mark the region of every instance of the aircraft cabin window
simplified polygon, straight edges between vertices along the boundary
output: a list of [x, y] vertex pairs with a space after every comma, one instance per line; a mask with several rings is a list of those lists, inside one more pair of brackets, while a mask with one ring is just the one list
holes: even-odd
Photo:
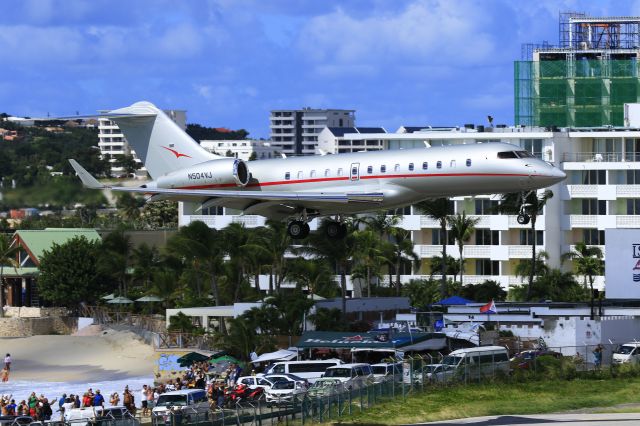
[[386, 165], [381, 165], [380, 170], [381, 173], [385, 173], [386, 171]]
[[352, 167], [351, 172], [352, 175], [355, 176], [358, 174], [358, 168], [356, 167]]
[[368, 174], [372, 174], [373, 172], [373, 168], [372, 166], [368, 166], [367, 168], [367, 172]]
[[514, 151], [505, 151], [503, 152], [498, 152], [497, 156], [498, 156], [499, 159], [514, 159], [518, 158], [518, 157]]
[[310, 173], [310, 177], [313, 178], [316, 176], [316, 172], [315, 170], [311, 170]]
[[298, 171], [297, 176], [298, 179], [302, 179], [303, 177], [303, 173], [302, 171]]
[[408, 169], [409, 171], [413, 171], [414, 169], [414, 163], [409, 163]]
[[343, 170], [342, 168], [338, 168], [337, 172], [337, 176], [342, 176]]
[[286, 172], [285, 175], [285, 180], [290, 180], [290, 172]]
[[399, 164], [395, 164], [394, 169], [395, 172], [398, 172], [400, 170], [400, 166]]
[[423, 170], [427, 170], [428, 168], [428, 162], [423, 162], [422, 167]]
[[456, 160], [451, 160], [450, 163], [450, 168], [455, 168], [456, 166]]
[[466, 161], [466, 165], [467, 167], [471, 167], [471, 159], [467, 159]]
[[437, 161], [436, 165], [437, 169], [441, 169], [442, 167], [442, 163], [441, 161]]
[[324, 176], [327, 177], [330, 175], [330, 169], [325, 169]]

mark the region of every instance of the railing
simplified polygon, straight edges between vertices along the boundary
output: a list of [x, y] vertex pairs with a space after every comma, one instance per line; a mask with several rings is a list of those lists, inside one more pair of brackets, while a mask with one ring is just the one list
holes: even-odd
[[623, 153], [589, 152], [570, 153], [566, 152], [561, 155], [561, 162], [640, 162], [640, 153]]
[[80, 312], [80, 316], [86, 317], [90, 317], [94, 319], [94, 323], [104, 325], [121, 325], [140, 328], [152, 332], [162, 332], [166, 331], [166, 321], [150, 315], [141, 315], [123, 311], [116, 311], [108, 309], [104, 307], [96, 306], [84, 306]]

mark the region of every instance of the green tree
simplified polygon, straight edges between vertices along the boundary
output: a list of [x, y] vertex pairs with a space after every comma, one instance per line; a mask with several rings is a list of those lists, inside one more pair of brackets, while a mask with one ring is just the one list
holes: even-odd
[[266, 352], [274, 349], [274, 343], [272, 336], [258, 333], [258, 326], [252, 321], [245, 316], [241, 316], [229, 319], [229, 329], [228, 333], [216, 333], [215, 336], [216, 347], [225, 350], [239, 359], [245, 361], [250, 361], [250, 353], [254, 351], [257, 352]]
[[487, 280], [479, 284], [470, 284], [461, 287], [460, 296], [470, 300], [482, 302], [491, 300], [498, 301], [504, 301], [507, 296], [507, 292], [503, 289], [499, 283], [493, 280]]
[[[457, 278], [459, 272], [459, 268], [460, 264], [456, 259], [451, 256], [447, 255], [444, 263], [446, 264], [446, 275], [453, 275], [453, 281], [455, 282]], [[442, 263], [443, 256], [435, 256], [429, 259], [430, 275], [430, 280], [434, 274], [441, 274], [443, 273], [441, 269], [443, 262]]]
[[133, 278], [142, 284], [142, 287], [144, 291], [148, 290], [154, 272], [160, 265], [159, 253], [155, 246], [150, 246], [143, 242], [141, 245], [133, 249], [132, 253], [133, 265]]
[[[549, 257], [546, 251], [543, 250], [536, 253], [535, 266], [535, 273], [537, 277], [545, 275], [549, 272], [549, 268], [547, 264], [547, 261]], [[532, 262], [529, 260], [521, 260], [516, 264], [515, 271], [515, 275], [523, 279], [529, 277], [531, 273], [532, 266]]]
[[4, 310], [1, 308], [5, 306], [5, 301], [4, 296], [5, 292], [4, 271], [5, 265], [13, 268], [17, 267], [17, 261], [18, 247], [11, 244], [9, 237], [5, 234], [0, 234], [0, 317], [4, 316]]
[[341, 310], [337, 308], [317, 308], [314, 314], [309, 315], [309, 319], [314, 325], [316, 331], [344, 331], [347, 329], [347, 325], [342, 319]]
[[358, 230], [353, 233], [354, 243], [353, 258], [355, 265], [351, 274], [352, 278], [360, 278], [365, 280], [367, 297], [371, 297], [371, 282], [374, 277], [379, 277], [380, 266], [390, 261], [384, 257], [380, 237], [370, 230]]
[[117, 199], [116, 206], [123, 218], [124, 218], [130, 221], [134, 221], [140, 217], [141, 213], [140, 209], [144, 204], [144, 200], [138, 197], [134, 196], [126, 192], [118, 194]]
[[141, 219], [142, 219], [146, 228], [153, 229], [177, 228], [178, 224], [178, 202], [167, 200], [162, 201], [157, 201], [144, 204], [141, 215]]
[[458, 246], [459, 253], [460, 273], [460, 281], [461, 285], [464, 285], [463, 279], [464, 269], [464, 265], [463, 248], [465, 243], [469, 241], [475, 230], [475, 225], [479, 222], [479, 218], [474, 218], [466, 216], [466, 212], [463, 211], [463, 213], [449, 218], [449, 222], [453, 236]]
[[[531, 257], [531, 268], [529, 276], [527, 293], [529, 298], [533, 293], [532, 289], [536, 272], [536, 226], [537, 216], [542, 213], [544, 207], [553, 196], [553, 191], [546, 189], [540, 192], [536, 191], [531, 191], [527, 193], [524, 199], [525, 211], [530, 217], [531, 231], [531, 246], [532, 250]], [[497, 210], [502, 213], [511, 214], [519, 214], [523, 201], [520, 193], [509, 193], [503, 195]]]
[[414, 244], [411, 238], [411, 231], [406, 230], [398, 227], [390, 228], [390, 233], [391, 237], [389, 241], [389, 247], [391, 252], [389, 258], [392, 262], [396, 274], [395, 285], [396, 295], [401, 295], [401, 283], [400, 274], [402, 262], [411, 262], [415, 265], [416, 269], [419, 268], [420, 262], [420, 258], [414, 251]]
[[440, 288], [441, 282], [431, 279], [411, 279], [402, 289], [402, 294], [409, 298], [410, 306], [417, 308], [423, 308], [430, 304], [434, 303], [440, 300], [441, 290]]
[[117, 282], [119, 295], [126, 297], [129, 277], [130, 257], [132, 245], [129, 237], [123, 229], [118, 229], [105, 236], [102, 242], [102, 248], [99, 260], [99, 267], [104, 275], [112, 277], [113, 281]]
[[602, 251], [599, 247], [586, 245], [584, 242], [578, 242], [573, 251], [566, 253], [562, 255], [562, 261], [568, 260], [572, 260], [576, 273], [584, 277], [585, 287], [588, 279], [590, 290], [590, 299], [592, 310], [594, 305], [593, 285], [595, 276], [602, 275], [604, 274], [604, 264]]
[[116, 167], [122, 168], [124, 172], [128, 175], [133, 175], [142, 166], [140, 162], [138, 162], [134, 159], [133, 155], [127, 154], [123, 154], [119, 155], [114, 155], [115, 160], [114, 165]]
[[515, 301], [538, 300], [571, 301], [581, 301], [585, 300], [584, 288], [576, 281], [572, 273], [568, 272], [563, 272], [555, 268], [550, 270], [547, 274], [537, 277], [531, 295], [528, 295], [528, 285], [512, 286], [509, 290], [509, 299]]
[[288, 277], [293, 280], [300, 289], [306, 289], [309, 293], [311, 300], [316, 295], [327, 298], [335, 297], [339, 292], [332, 272], [325, 260], [319, 259], [310, 259], [298, 258], [290, 261]]
[[110, 290], [109, 281], [100, 271], [98, 264], [102, 247], [100, 242], [87, 240], [83, 235], [72, 239], [63, 244], [53, 244], [50, 250], [45, 251], [41, 259], [37, 284], [39, 293], [43, 299], [59, 306], [74, 307], [84, 301], [92, 301], [98, 299], [101, 295]]
[[446, 297], [447, 285], [447, 269], [446, 265], [447, 253], [447, 227], [448, 217], [453, 213], [450, 202], [447, 198], [439, 198], [432, 200], [428, 200], [420, 202], [415, 205], [416, 209], [423, 214], [439, 222], [440, 226], [440, 241], [442, 245], [442, 254], [440, 270], [442, 274], [440, 291], [442, 298]]

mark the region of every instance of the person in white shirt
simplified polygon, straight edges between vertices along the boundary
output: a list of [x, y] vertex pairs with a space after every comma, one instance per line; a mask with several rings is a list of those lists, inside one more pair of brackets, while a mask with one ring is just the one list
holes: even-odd
[[4, 359], [5, 368], [9, 371], [10, 371], [10, 368], [12, 360], [10, 355], [11, 354], [7, 353]]

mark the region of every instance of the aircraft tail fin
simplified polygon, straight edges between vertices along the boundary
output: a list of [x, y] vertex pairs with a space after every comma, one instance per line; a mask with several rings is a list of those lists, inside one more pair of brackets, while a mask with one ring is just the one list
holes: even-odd
[[128, 142], [147, 169], [153, 179], [180, 169], [221, 157], [213, 154], [205, 150], [161, 110], [150, 102], [142, 101], [126, 107], [111, 111], [103, 115], [115, 122], [122, 131]]

